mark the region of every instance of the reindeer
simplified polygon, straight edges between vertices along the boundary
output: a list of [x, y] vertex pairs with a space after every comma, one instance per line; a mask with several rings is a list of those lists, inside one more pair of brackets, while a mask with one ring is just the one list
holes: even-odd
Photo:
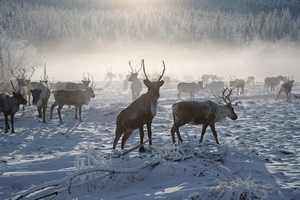
[[[85, 73], [83, 73], [83, 78], [82, 83], [76, 83], [70, 82], [66, 84], [66, 89], [83, 89], [83, 90], [89, 87], [89, 85], [91, 81], [89, 77], [89, 73], [87, 78], [86, 76], [85, 78]], [[92, 78], [93, 80], [93, 77]]]
[[249, 85], [254, 85], [254, 83], [255, 77], [253, 76], [249, 76], [246, 81], [246, 84]]
[[48, 104], [48, 100], [51, 94], [49, 85], [46, 83], [40, 82], [40, 83], [36, 85], [34, 90], [30, 90], [32, 94], [33, 97], [32, 104], [37, 106], [39, 119], [40, 118], [44, 118], [42, 120], [42, 123], [46, 123], [45, 115]]
[[[149, 141], [149, 145], [152, 145], [152, 133], [151, 129], [152, 121], [156, 114], [157, 110], [157, 102], [160, 96], [159, 91], [160, 87], [165, 83], [161, 80], [164, 74], [165, 70], [165, 64], [163, 60], [163, 70], [162, 74], [157, 81], [151, 82], [147, 76], [145, 70], [144, 60], [142, 60], [142, 65], [145, 77], [144, 83], [148, 89], [148, 91], [142, 95], [137, 99], [131, 103], [128, 107], [121, 111], [117, 117], [116, 122], [116, 129], [115, 138], [113, 144], [113, 149], [115, 149], [117, 145], [119, 139], [123, 134], [121, 149], [124, 149], [125, 144], [127, 140], [135, 129], [139, 128], [140, 136], [140, 144], [143, 145], [144, 132], [143, 127], [146, 123], [147, 127]], [[139, 150], [141, 152], [146, 151], [142, 145]]]
[[[202, 124], [203, 125], [202, 129], [201, 136], [199, 143], [201, 143], [203, 139], [205, 133], [208, 126], [210, 126], [212, 132], [217, 144], [220, 144], [217, 137], [217, 133], [215, 129], [215, 122], [221, 121], [223, 119], [227, 117], [233, 120], [235, 120], [238, 118], [231, 103], [233, 102], [229, 98], [231, 94], [232, 90], [227, 88], [223, 90], [221, 99], [222, 98], [227, 105], [219, 105], [211, 101], [206, 101], [202, 102], [196, 101], [184, 101], [173, 104], [172, 109], [174, 124], [171, 130], [172, 142], [175, 143], [175, 131], [178, 138], [179, 145], [183, 141], [180, 134], [179, 128], [184, 125], [188, 123], [194, 125], [198, 125]], [[227, 95], [225, 95], [226, 91], [229, 91]]]
[[131, 61], [128, 62], [131, 69], [130, 76], [128, 79], [128, 81], [132, 82], [131, 86], [132, 98], [133, 101], [137, 99], [139, 96], [140, 91], [141, 93], [142, 87], [141, 81], [138, 79], [138, 75], [139, 71], [142, 69], [142, 65], [141, 67], [137, 72], [136, 69], [134, 73], [132, 66], [131, 65]]
[[[35, 71], [34, 67], [32, 67], [32, 71], [31, 75], [27, 78], [26, 74], [26, 70], [23, 68], [22, 68], [19, 70], [21, 74], [21, 75], [16, 76], [13, 71], [14, 70], [11, 70], [11, 74], [16, 78], [18, 85], [19, 91], [24, 97], [27, 101], [30, 106], [30, 86], [31, 78], [33, 75]], [[24, 106], [23, 109], [24, 111]]]
[[203, 74], [201, 78], [203, 82], [203, 86], [204, 85], [208, 84], [211, 77], [211, 75], [205, 74], [204, 75]]
[[16, 112], [19, 111], [19, 108], [22, 103], [23, 105], [27, 104], [27, 100], [14, 88], [12, 81], [11, 80], [11, 84], [14, 90], [12, 95], [10, 95], [7, 93], [6, 92], [0, 93], [0, 112], [2, 112], [4, 113], [5, 121], [5, 133], [8, 133], [9, 126], [8, 119], [8, 115], [12, 116], [11, 117], [11, 133], [15, 133], [14, 126], [14, 117]]
[[288, 100], [291, 104], [292, 102], [290, 98], [290, 94], [293, 86], [294, 80], [288, 80], [286, 83], [282, 84], [278, 94], [276, 100], [277, 101], [280, 94], [280, 93], [284, 92], [286, 94], [287, 100], [287, 102]]
[[178, 90], [177, 99], [180, 99], [181, 97], [181, 93], [186, 92], [184, 93], [189, 93], [190, 95], [190, 99], [193, 99], [194, 98], [194, 94], [198, 92], [199, 92], [200, 89], [203, 89], [203, 81], [199, 82], [198, 80], [198, 83], [193, 83], [195, 82], [190, 83], [182, 82], [178, 83], [177, 88]]
[[[237, 88], [237, 95], [240, 95], [244, 93], [245, 81], [241, 79], [237, 79], [230, 81], [230, 88], [235, 89]], [[241, 92], [239, 94], [239, 88], [241, 88]]]
[[264, 92], [266, 89], [269, 95], [269, 91], [268, 89], [270, 86], [271, 93], [274, 93], [274, 90], [275, 86], [279, 85], [281, 81], [284, 81], [285, 83], [285, 79], [287, 81], [286, 77], [284, 77], [280, 75], [276, 77], [266, 77], [264, 81]]
[[211, 92], [217, 92], [217, 93], [221, 92], [224, 88], [224, 82], [222, 81], [214, 81], [210, 83], [209, 83], [204, 86], [204, 89], [209, 90]]
[[92, 81], [92, 86], [88, 87], [84, 90], [63, 90], [51, 91], [54, 95], [55, 102], [51, 105], [50, 115], [50, 119], [52, 119], [52, 117], [53, 109], [58, 105], [57, 111], [59, 116], [60, 123], [63, 124], [63, 122], [61, 116], [61, 110], [64, 105], [74, 105], [75, 107], [75, 119], [77, 119], [77, 113], [79, 113], [79, 121], [82, 122], [81, 114], [81, 110], [83, 105], [88, 105], [91, 99], [95, 97], [93, 83]]

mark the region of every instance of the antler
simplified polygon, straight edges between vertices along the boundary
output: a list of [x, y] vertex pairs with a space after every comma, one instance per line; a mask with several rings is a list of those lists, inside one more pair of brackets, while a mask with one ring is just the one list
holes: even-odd
[[18, 79], [20, 75], [16, 76], [15, 77], [14, 73], [12, 69], [10, 69], [12, 75], [17, 79]]
[[146, 79], [149, 80], [149, 77], [148, 79], [146, 72], [145, 71], [144, 58], [141, 62], [141, 66], [143, 67], [143, 71]]
[[[232, 89], [227, 89], [229, 88], [228, 87], [222, 90], [222, 96], [218, 96], [218, 97], [223, 99], [226, 104], [229, 103], [230, 103], [235, 100], [237, 99], [237, 98], [233, 100], [229, 100], [231, 99], [229, 98], [232, 92]], [[225, 92], [228, 90], [230, 92], [226, 95], [225, 96]], [[228, 99], [229, 102], [227, 102]]]
[[160, 81], [164, 74], [165, 70], [165, 65], [164, 61], [162, 61], [163, 63], [163, 68], [164, 68], [161, 76], [159, 77], [158, 81]]
[[132, 72], [129, 73], [134, 73], [133, 69], [131, 65], [131, 62], [133, 61], [128, 61], [130, 67]]
[[35, 71], [34, 67], [31, 68], [33, 69], [32, 73], [28, 79], [29, 80], [30, 80]]
[[10, 81], [14, 91], [17, 93], [19, 92], [15, 89], [15, 88], [12, 81]]

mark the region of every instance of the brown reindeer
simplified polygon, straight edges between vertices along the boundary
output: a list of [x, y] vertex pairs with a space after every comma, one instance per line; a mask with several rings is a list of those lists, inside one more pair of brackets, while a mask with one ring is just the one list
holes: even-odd
[[[173, 104], [172, 109], [174, 124], [171, 130], [172, 142], [175, 143], [175, 131], [178, 138], [179, 145], [183, 141], [180, 134], [179, 128], [186, 124], [198, 125], [203, 124], [201, 135], [200, 142], [202, 142], [205, 132], [208, 126], [210, 126], [212, 132], [217, 144], [220, 144], [217, 137], [217, 133], [215, 129], [215, 122], [220, 121], [226, 117], [228, 117], [233, 120], [235, 120], [238, 118], [231, 103], [232, 102], [229, 98], [231, 94], [232, 90], [227, 88], [223, 90], [221, 99], [222, 98], [227, 105], [219, 105], [211, 101], [206, 101], [202, 102], [196, 101], [184, 101], [177, 103]], [[230, 91], [226, 96], [225, 91]]]
[[[165, 70], [165, 64], [163, 61], [163, 70], [162, 74], [157, 81], [150, 81], [147, 76], [145, 71], [144, 60], [142, 60], [142, 65], [146, 80], [144, 80], [144, 83], [148, 89], [148, 91], [142, 95], [137, 99], [131, 103], [128, 107], [121, 111], [117, 117], [116, 124], [116, 131], [115, 138], [113, 144], [113, 149], [115, 149], [117, 145], [119, 139], [123, 134], [121, 149], [123, 149], [127, 140], [135, 129], [139, 128], [140, 136], [140, 141], [141, 145], [143, 144], [144, 132], [143, 127], [146, 123], [147, 126], [149, 142], [149, 145], [152, 145], [152, 133], [151, 129], [152, 121], [156, 114], [157, 110], [157, 102], [160, 96], [159, 91], [160, 87], [165, 83], [161, 80], [164, 74]], [[146, 151], [142, 145], [139, 150], [141, 152]]]

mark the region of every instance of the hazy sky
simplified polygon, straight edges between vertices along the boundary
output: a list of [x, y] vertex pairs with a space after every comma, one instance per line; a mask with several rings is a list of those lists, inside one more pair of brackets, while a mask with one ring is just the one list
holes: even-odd
[[[84, 72], [92, 74], [95, 80], [103, 80], [106, 72], [111, 70], [115, 74], [123, 74], [124, 77], [131, 70], [127, 62], [132, 59], [132, 66], [137, 69], [140, 67], [140, 61], [145, 58], [146, 73], [161, 73], [162, 67], [162, 61], [165, 61], [166, 67], [165, 75], [170, 76], [179, 80], [183, 80], [188, 78], [192, 81], [196, 81], [204, 74], [213, 74], [224, 77], [227, 81], [232, 77], [245, 79], [249, 76], [255, 76], [257, 81], [263, 81], [266, 76], [272, 76], [283, 75], [293, 77], [296, 81], [300, 79], [299, 56], [299, 52], [296, 48], [288, 47], [272, 44], [253, 44], [247, 47], [228, 47], [210, 44], [204, 45], [163, 45], [146, 43], [144, 44], [102, 44], [84, 45], [72, 47], [70, 46], [57, 47], [45, 48], [40, 51], [39, 57], [42, 61], [47, 63], [47, 72], [50, 80], [73, 81], [81, 81]], [[39, 79], [43, 74], [43, 69], [41, 68], [34, 73], [33, 80]], [[113, 80], [119, 80], [118, 77]]]

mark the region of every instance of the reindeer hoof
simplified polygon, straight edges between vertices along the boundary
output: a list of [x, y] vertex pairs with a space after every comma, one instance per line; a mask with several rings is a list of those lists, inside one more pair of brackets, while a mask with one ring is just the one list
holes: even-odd
[[142, 146], [139, 148], [139, 152], [143, 152], [142, 153], [146, 152], [145, 148]]

